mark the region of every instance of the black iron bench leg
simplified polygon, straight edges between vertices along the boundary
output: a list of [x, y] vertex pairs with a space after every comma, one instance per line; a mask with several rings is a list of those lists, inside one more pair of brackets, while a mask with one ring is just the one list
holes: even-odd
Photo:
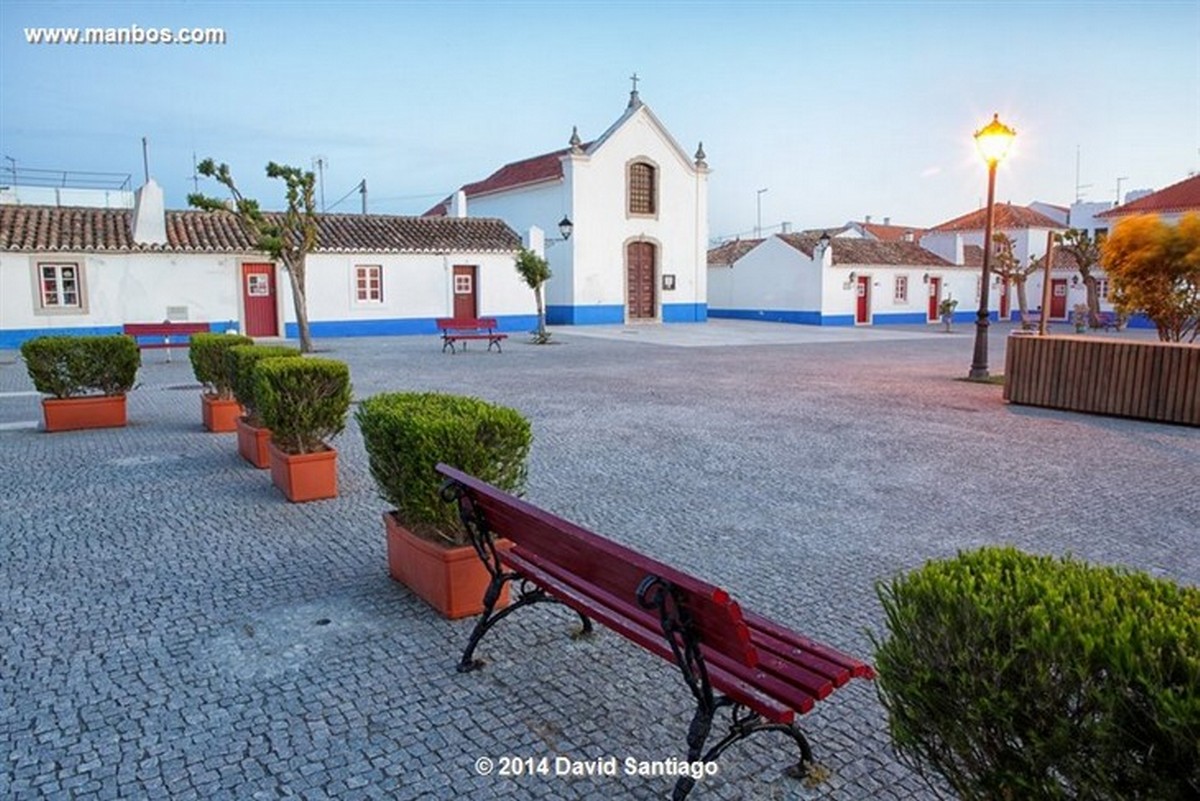
[[452, 356], [455, 352], [455, 348], [453, 340], [444, 337], [443, 354], [448, 346], [451, 350]]
[[488, 348], [490, 352], [492, 346], [494, 345], [498, 353], [502, 353], [501, 344], [500, 346], [500, 341], [497, 337], [497, 339], [490, 339]]
[[[793, 775], [800, 777], [806, 776], [814, 764], [811, 748], [805, 736], [795, 724], [782, 724], [765, 722], [758, 713], [738, 714], [739, 707], [726, 698], [720, 698], [713, 709], [705, 709], [703, 703], [698, 707], [688, 734], [689, 751], [688, 762], [713, 762], [732, 745], [754, 734], [761, 732], [779, 732], [787, 734], [794, 740], [800, 751], [800, 760], [793, 770]], [[726, 705], [734, 706], [729, 731], [723, 738], [701, 755], [704, 744], [710, 734], [713, 718], [717, 708]], [[674, 801], [684, 801], [695, 785], [695, 779], [685, 776], [678, 779], [672, 797]]]
[[[460, 673], [471, 672], [483, 666], [484, 662], [473, 657], [474, 652], [480, 641], [493, 626], [518, 609], [532, 604], [545, 602], [563, 604], [560, 600], [551, 596], [540, 587], [522, 588], [517, 599], [497, 613], [494, 608], [504, 584], [514, 578], [516, 574], [506, 573], [493, 578], [485, 594], [484, 603], [485, 608], [474, 628], [457, 668]], [[576, 612], [581, 621], [581, 629], [573, 636], [582, 637], [591, 634], [593, 629], [591, 620], [581, 613]]]

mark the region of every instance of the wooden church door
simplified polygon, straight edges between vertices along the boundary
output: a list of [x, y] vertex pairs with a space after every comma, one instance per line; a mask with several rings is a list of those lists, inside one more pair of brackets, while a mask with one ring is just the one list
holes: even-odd
[[656, 315], [655, 280], [655, 245], [647, 242], [632, 242], [627, 247], [627, 319], [654, 319]]

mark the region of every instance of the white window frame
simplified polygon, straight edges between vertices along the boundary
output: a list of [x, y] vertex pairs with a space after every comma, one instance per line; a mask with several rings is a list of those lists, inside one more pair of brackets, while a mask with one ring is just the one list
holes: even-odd
[[899, 274], [894, 277], [894, 290], [893, 299], [895, 304], [900, 305], [906, 305], [908, 302], [908, 276], [903, 274]]
[[[80, 315], [88, 313], [88, 296], [86, 282], [85, 259], [79, 256], [58, 256], [53, 258], [32, 257], [30, 261], [31, 275], [32, 302], [34, 314], [39, 316]], [[67, 268], [74, 271], [74, 293], [73, 302], [67, 302], [66, 282], [62, 274]], [[44, 282], [48, 270], [52, 271], [52, 289], [49, 293]], [[51, 296], [55, 302], [46, 303]]]
[[1109, 301], [1110, 284], [1108, 278], [1096, 278], [1096, 286], [1098, 299], [1105, 302]]
[[[365, 305], [378, 305], [383, 303], [384, 294], [382, 265], [374, 264], [362, 264], [354, 266], [353, 283], [353, 291], [356, 304]], [[371, 285], [374, 278], [374, 287]]]

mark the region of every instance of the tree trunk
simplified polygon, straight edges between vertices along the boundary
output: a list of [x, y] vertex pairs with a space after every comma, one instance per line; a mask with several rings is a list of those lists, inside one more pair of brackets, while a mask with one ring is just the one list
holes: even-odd
[[305, 260], [303, 256], [298, 263], [293, 263], [291, 259], [284, 257], [284, 264], [290, 280], [301, 350], [302, 353], [311, 353], [313, 348], [307, 313], [305, 286]]
[[549, 339], [546, 330], [545, 310], [543, 296], [543, 285], [540, 284], [534, 289], [536, 302], [538, 318], [537, 331], [537, 342], [544, 343]]
[[1027, 282], [1027, 276], [1015, 277], [1019, 314], [1022, 325], [1024, 327], [1028, 318], [1028, 309], [1026, 288]]
[[1081, 270], [1086, 289], [1087, 303], [1089, 310], [1089, 325], [1093, 327], [1099, 327], [1099, 300], [1097, 280], [1090, 272], [1090, 270]]

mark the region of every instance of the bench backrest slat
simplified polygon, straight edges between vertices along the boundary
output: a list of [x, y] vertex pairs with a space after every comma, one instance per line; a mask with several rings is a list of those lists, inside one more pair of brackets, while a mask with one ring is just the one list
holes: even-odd
[[435, 321], [437, 328], [444, 331], [455, 331], [478, 330], [482, 329], [489, 330], [494, 330], [497, 326], [497, 320], [494, 318], [437, 318]]
[[530, 554], [541, 555], [615, 597], [636, 605], [638, 588], [649, 574], [675, 585], [684, 606], [695, 622], [703, 644], [726, 654], [743, 665], [754, 665], [757, 657], [740, 608], [725, 591], [535, 507], [449, 466], [438, 465], [438, 471], [470, 491], [472, 498], [482, 511], [493, 534], [498, 537], [505, 537]]

